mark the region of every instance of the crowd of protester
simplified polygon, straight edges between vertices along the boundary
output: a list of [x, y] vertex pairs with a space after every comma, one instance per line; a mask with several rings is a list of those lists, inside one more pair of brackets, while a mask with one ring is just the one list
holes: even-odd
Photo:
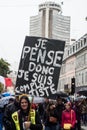
[[70, 101], [66, 99], [60, 98], [62, 97], [57, 97], [57, 99], [56, 100], [52, 100], [47, 98], [46, 97], [43, 103], [33, 103], [31, 104], [27, 95], [21, 95], [19, 99], [19, 95], [15, 95], [15, 100], [9, 101], [9, 104], [6, 105], [3, 110], [1, 108], [0, 110], [0, 114], [3, 114], [3, 117], [1, 121], [0, 122], [0, 130], [3, 130], [3, 126], [4, 128], [4, 130], [66, 130], [81, 130], [81, 126], [82, 124], [86, 126], [87, 124], [87, 99], [78, 100], [74, 101]]

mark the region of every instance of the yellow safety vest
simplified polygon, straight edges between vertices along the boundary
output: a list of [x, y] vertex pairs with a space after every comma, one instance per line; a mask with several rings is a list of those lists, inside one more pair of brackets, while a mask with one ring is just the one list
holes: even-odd
[[[12, 115], [12, 118], [15, 124], [16, 128], [16, 130], [20, 130], [20, 128], [18, 116], [18, 112], [14, 112]], [[30, 116], [31, 122], [32, 124], [36, 124], [35, 121], [35, 110], [31, 110], [30, 112]]]

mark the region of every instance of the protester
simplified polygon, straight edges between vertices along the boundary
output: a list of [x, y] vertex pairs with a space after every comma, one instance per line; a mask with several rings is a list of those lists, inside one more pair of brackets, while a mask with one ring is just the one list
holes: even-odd
[[38, 112], [31, 108], [31, 105], [29, 99], [26, 95], [22, 95], [20, 98], [19, 105], [20, 103], [20, 110], [17, 111], [12, 114], [13, 124], [13, 129], [11, 130], [29, 130], [27, 129], [34, 130], [42, 130], [42, 127], [41, 120], [40, 120]]
[[43, 115], [41, 116], [42, 120], [42, 123], [44, 119], [43, 118], [45, 117], [43, 117], [46, 111], [48, 104], [49, 106], [49, 102], [50, 102], [48, 97], [45, 97], [44, 100], [43, 104], [42, 102], [43, 111]]
[[86, 119], [87, 119], [86, 115], [87, 117], [87, 103], [85, 99], [83, 99], [81, 103], [81, 116], [83, 125], [86, 125], [87, 121]]
[[71, 108], [71, 103], [69, 102], [68, 101], [65, 105], [65, 109], [62, 113], [62, 127], [64, 130], [68, 129], [66, 130], [75, 130], [76, 119], [76, 115], [74, 110], [72, 109]]
[[49, 98], [46, 97], [44, 100], [43, 107], [45, 111], [47, 107], [47, 106], [49, 103]]
[[76, 126], [75, 124], [76, 130], [81, 130], [81, 106], [80, 108], [81, 103], [79, 101], [75, 101], [73, 107], [74, 112], [75, 110], [76, 116]]
[[38, 105], [37, 109], [39, 113], [41, 120], [43, 120], [44, 111], [43, 104], [44, 103], [38, 103]]
[[55, 105], [53, 103], [49, 103], [46, 110], [44, 114], [43, 123], [44, 121], [45, 130], [57, 130], [58, 119], [58, 115]]
[[2, 122], [3, 116], [3, 108], [0, 108], [0, 130], [3, 130], [3, 120]]
[[59, 130], [61, 130], [61, 124], [62, 116], [62, 112], [65, 108], [64, 103], [63, 105], [62, 98], [61, 97], [57, 97], [57, 102], [56, 107], [58, 114], [58, 118], [59, 126]]
[[12, 103], [16, 100], [14, 98], [10, 98], [8, 104]]
[[12, 123], [11, 125], [12, 120], [11, 116], [13, 112], [17, 111], [20, 107], [19, 106], [19, 95], [15, 95], [15, 99], [14, 102], [11, 103], [6, 106], [5, 109], [3, 119], [3, 124], [5, 128], [5, 130], [12, 130]]

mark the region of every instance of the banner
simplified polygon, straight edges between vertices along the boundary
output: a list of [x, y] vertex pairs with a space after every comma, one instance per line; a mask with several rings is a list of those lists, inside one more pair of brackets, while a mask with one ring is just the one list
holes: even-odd
[[55, 94], [58, 86], [58, 83], [60, 71], [61, 66], [63, 57], [65, 43], [64, 41], [54, 40], [55, 39], [50, 39], [39, 37], [32, 37], [26, 36], [22, 52], [19, 67], [16, 83], [16, 87], [15, 89], [16, 93], [26, 93], [30, 95], [44, 97], [49, 97], [52, 95], [50, 94]]

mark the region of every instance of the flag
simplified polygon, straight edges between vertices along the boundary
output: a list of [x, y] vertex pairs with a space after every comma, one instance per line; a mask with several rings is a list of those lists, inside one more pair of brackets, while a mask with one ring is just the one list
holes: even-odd
[[12, 86], [12, 82], [11, 78], [5, 78], [5, 86], [7, 87], [11, 87]]

